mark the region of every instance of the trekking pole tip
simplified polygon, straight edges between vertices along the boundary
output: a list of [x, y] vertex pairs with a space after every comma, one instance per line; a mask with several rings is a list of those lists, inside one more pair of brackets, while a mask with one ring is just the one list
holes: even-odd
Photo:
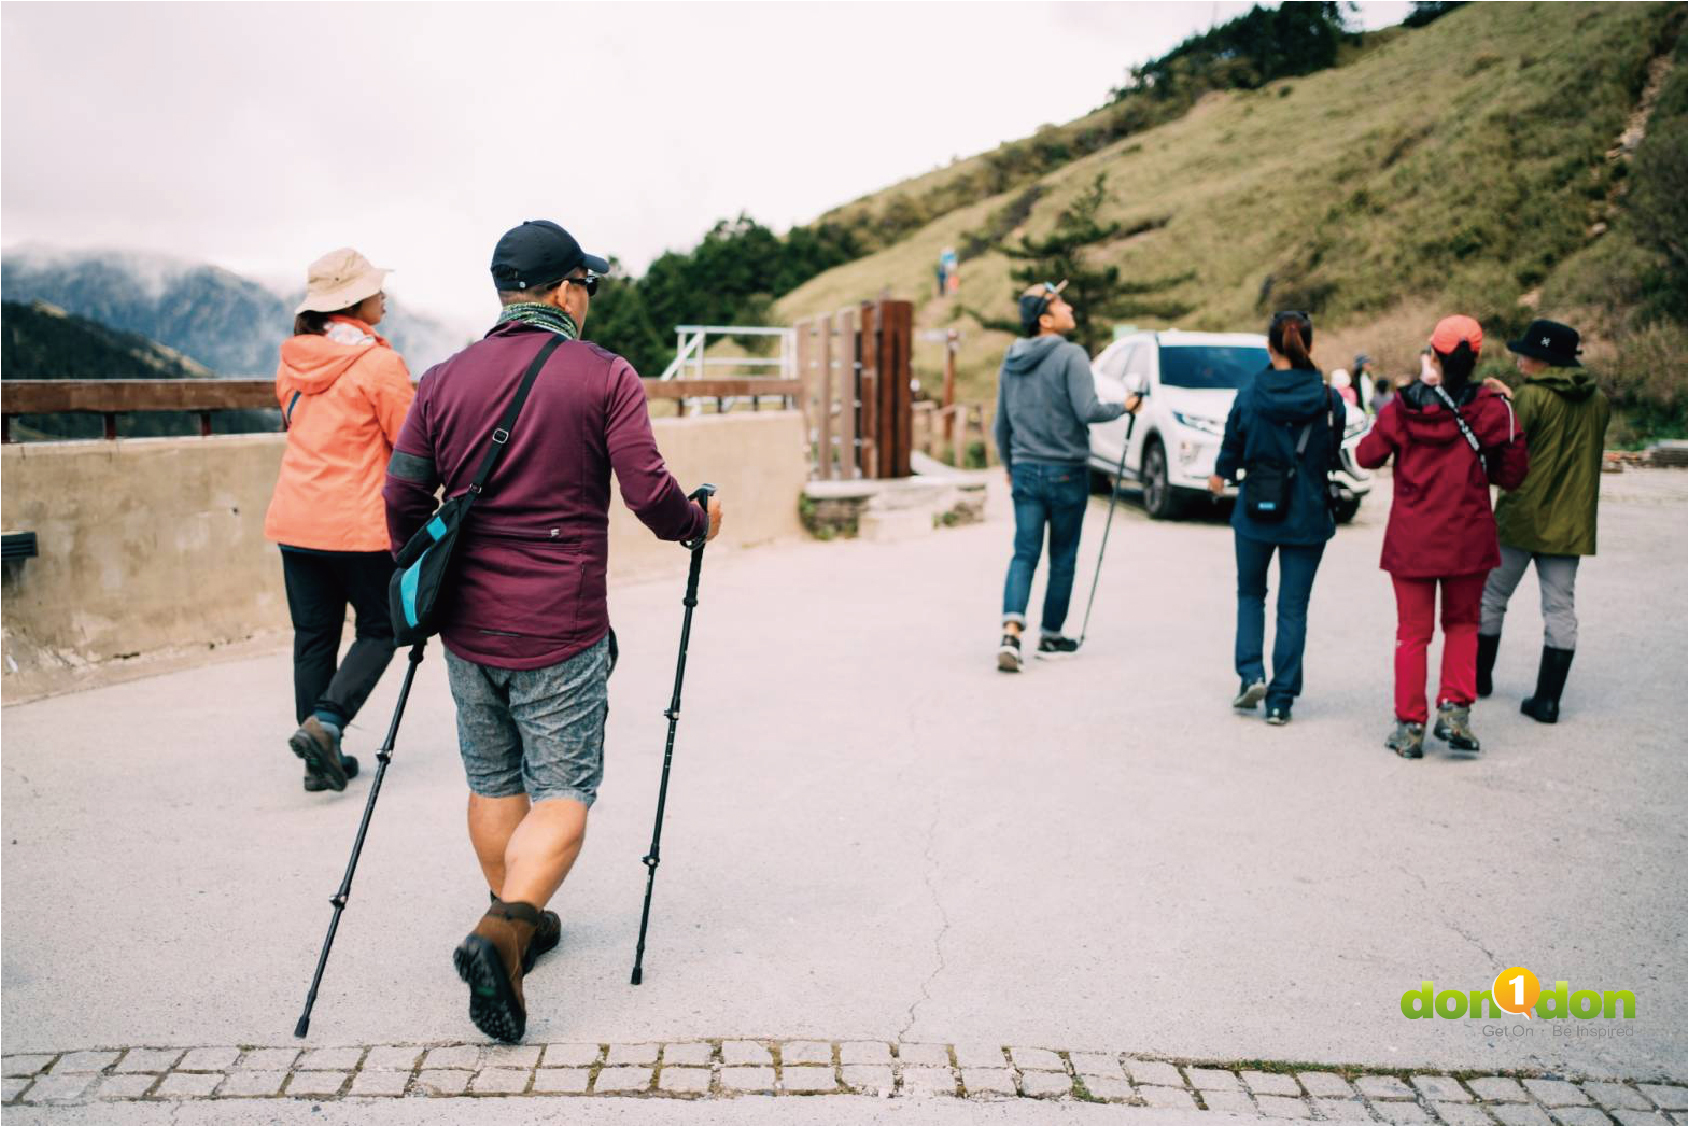
[[642, 984], [642, 968], [637, 966], [632, 970], [631, 983], [634, 987]]
[[309, 1016], [302, 1014], [297, 1023], [293, 1035], [297, 1038], [302, 1039], [307, 1036], [309, 1025]]

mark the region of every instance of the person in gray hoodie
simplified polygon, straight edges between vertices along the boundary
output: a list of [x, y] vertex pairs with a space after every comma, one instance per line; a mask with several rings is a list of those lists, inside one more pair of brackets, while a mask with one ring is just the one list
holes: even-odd
[[1069, 608], [1082, 525], [1088, 498], [1088, 425], [1115, 420], [1138, 402], [1102, 403], [1098, 398], [1089, 359], [1082, 347], [1064, 339], [1075, 327], [1074, 309], [1061, 297], [1067, 282], [1035, 284], [1018, 299], [1023, 338], [1012, 343], [1001, 365], [995, 421], [995, 443], [1011, 484], [1015, 518], [1014, 551], [1005, 582], [998, 669], [1017, 673], [1022, 667], [1021, 644], [1033, 577], [1041, 556], [1047, 525], [1050, 562], [1037, 655], [1044, 660], [1070, 656], [1079, 644], [1061, 633]]

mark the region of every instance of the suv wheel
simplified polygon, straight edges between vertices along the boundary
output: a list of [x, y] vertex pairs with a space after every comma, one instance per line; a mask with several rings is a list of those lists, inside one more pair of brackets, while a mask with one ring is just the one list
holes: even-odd
[[1169, 480], [1169, 470], [1164, 446], [1158, 438], [1152, 438], [1145, 446], [1142, 464], [1142, 479], [1144, 507], [1151, 519], [1162, 520], [1176, 518], [1182, 506]]

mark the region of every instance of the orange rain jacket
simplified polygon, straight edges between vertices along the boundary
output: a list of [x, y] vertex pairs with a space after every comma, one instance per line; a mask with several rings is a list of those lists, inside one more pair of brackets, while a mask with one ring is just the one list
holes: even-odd
[[403, 359], [368, 326], [352, 318], [334, 317], [333, 321], [361, 331], [366, 340], [356, 344], [341, 343], [326, 336], [295, 335], [282, 343], [276, 384], [287, 431], [286, 449], [265, 522], [265, 536], [281, 545], [327, 551], [390, 552], [382, 489], [392, 449], [416, 392]]

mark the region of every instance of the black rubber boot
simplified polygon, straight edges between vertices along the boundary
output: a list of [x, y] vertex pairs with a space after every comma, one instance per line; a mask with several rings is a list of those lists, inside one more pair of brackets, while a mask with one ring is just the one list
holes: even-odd
[[1574, 650], [1544, 647], [1539, 668], [1537, 685], [1534, 694], [1521, 703], [1521, 713], [1542, 723], [1552, 724], [1558, 721], [1560, 710], [1560, 702], [1570, 666], [1574, 657]]
[[1493, 691], [1492, 675], [1497, 656], [1501, 634], [1491, 635], [1479, 633], [1478, 638], [1476, 674], [1476, 691], [1479, 698], [1489, 698]]

